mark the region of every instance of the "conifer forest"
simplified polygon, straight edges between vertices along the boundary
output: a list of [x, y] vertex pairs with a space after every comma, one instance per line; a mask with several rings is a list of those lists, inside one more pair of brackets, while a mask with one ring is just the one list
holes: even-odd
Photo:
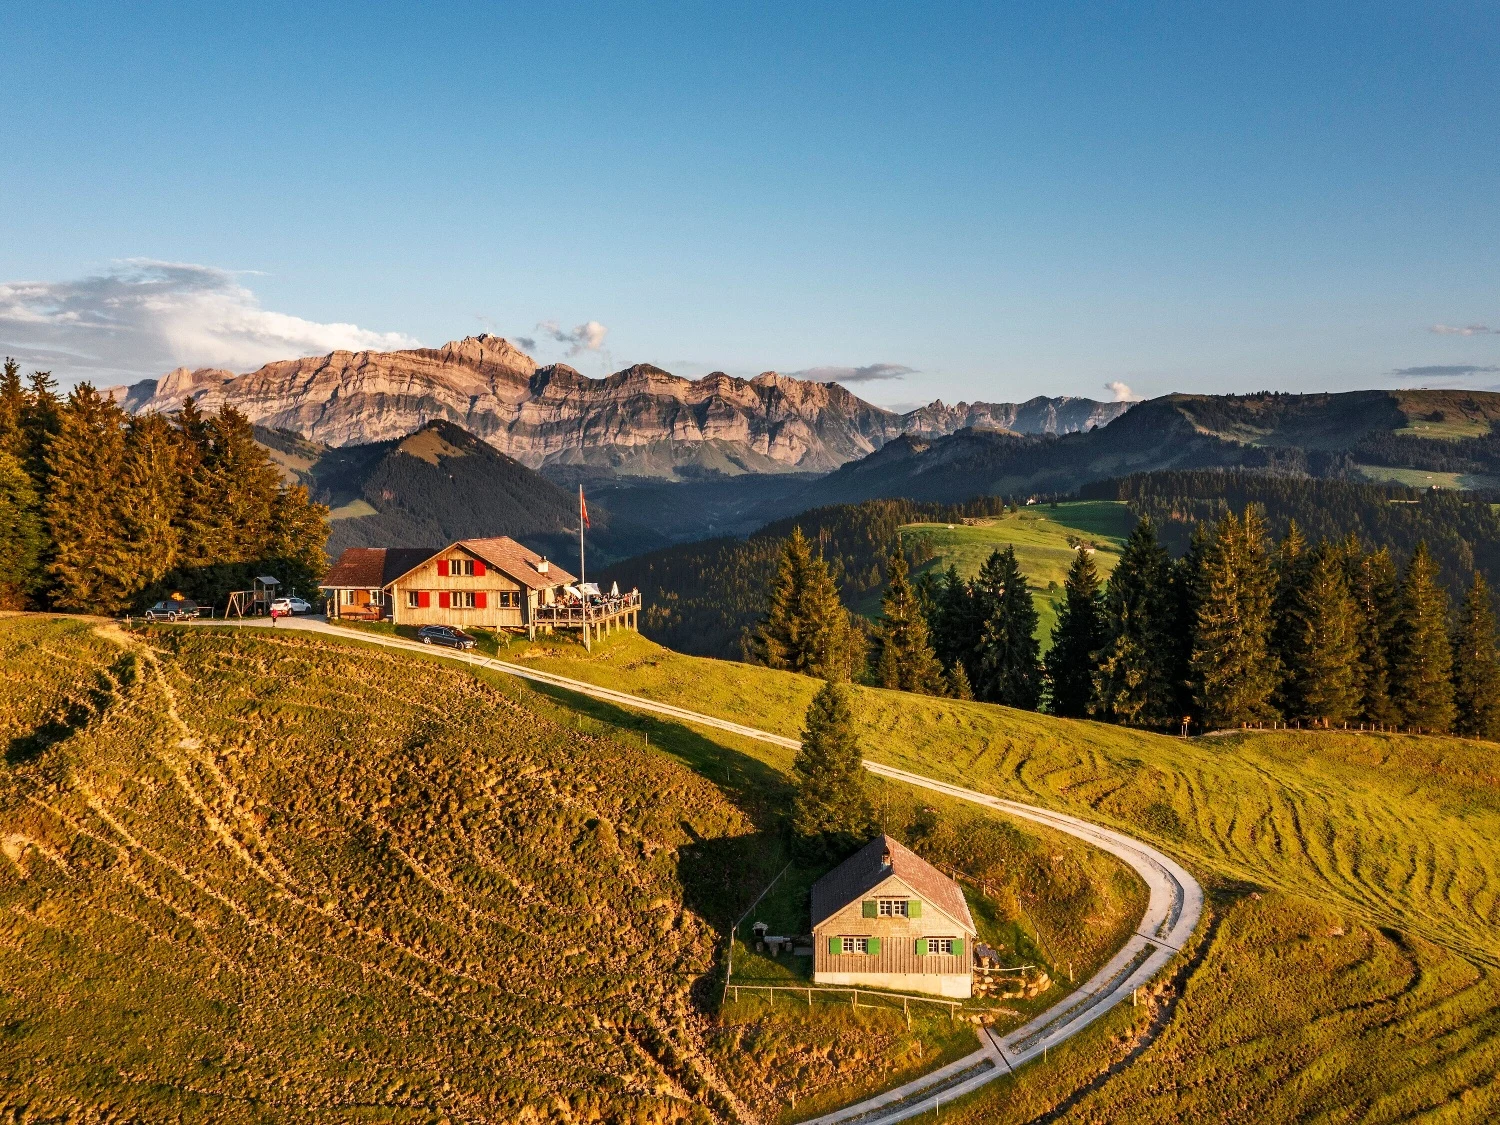
[[209, 415], [188, 400], [172, 419], [151, 412], [132, 417], [85, 382], [62, 398], [48, 372], [36, 372], [23, 384], [17, 363], [7, 360], [0, 382], [0, 609], [41, 608], [113, 615], [142, 610], [172, 592], [211, 605], [259, 575], [273, 575], [287, 588], [311, 594], [326, 564], [327, 509], [311, 502], [304, 487], [287, 485], [265, 449], [255, 443], [250, 424], [230, 407]]

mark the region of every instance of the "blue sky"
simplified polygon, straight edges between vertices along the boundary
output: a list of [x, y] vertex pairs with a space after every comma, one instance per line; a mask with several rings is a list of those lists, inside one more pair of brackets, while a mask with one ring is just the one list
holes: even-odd
[[681, 373], [820, 370], [881, 404], [1071, 393], [1298, 390], [1429, 384], [1500, 385], [1500, 5], [805, 5], [773, 11], [727, 5], [145, 5], [8, 5], [1, 19], [0, 350], [107, 384], [184, 363], [247, 369], [266, 359], [346, 347], [433, 344], [483, 331], [531, 339], [540, 360], [565, 359], [591, 376], [644, 360]]

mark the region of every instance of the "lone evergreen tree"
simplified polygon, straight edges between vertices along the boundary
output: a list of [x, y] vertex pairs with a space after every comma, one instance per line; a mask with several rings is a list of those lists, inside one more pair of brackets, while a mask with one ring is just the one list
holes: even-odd
[[1453, 675], [1456, 716], [1454, 727], [1456, 732], [1466, 736], [1500, 741], [1500, 656], [1497, 652], [1496, 624], [1490, 592], [1482, 576], [1477, 573], [1461, 608], [1453, 645]]
[[1167, 553], [1158, 541], [1152, 521], [1143, 517], [1132, 531], [1104, 594], [1103, 626], [1105, 635], [1096, 682], [1096, 708], [1100, 716], [1130, 725], [1155, 726], [1170, 724], [1179, 712], [1174, 677], [1174, 604]]
[[1446, 592], [1437, 582], [1435, 565], [1424, 541], [1419, 542], [1406, 569], [1398, 592], [1391, 674], [1392, 692], [1405, 727], [1428, 733], [1447, 733], [1454, 721], [1451, 642], [1448, 633], [1448, 604]]
[[844, 684], [826, 681], [808, 708], [801, 746], [793, 763], [793, 778], [796, 790], [792, 812], [792, 828], [802, 852], [834, 858], [868, 839], [874, 831], [874, 813], [864, 788], [863, 768], [854, 730], [850, 692]]
[[962, 662], [956, 662], [945, 674], [948, 695], [956, 700], [969, 701], [974, 699], [972, 688]]
[[1271, 698], [1280, 677], [1270, 645], [1272, 600], [1274, 580], [1265, 548], [1262, 522], [1255, 507], [1247, 507], [1242, 519], [1229, 512], [1218, 523], [1204, 553], [1199, 575], [1196, 600], [1198, 608], [1192, 664], [1195, 697], [1204, 725], [1212, 729], [1275, 718]]
[[1061, 716], [1086, 717], [1092, 712], [1095, 696], [1095, 678], [1099, 665], [1099, 652], [1104, 640], [1100, 604], [1098, 574], [1090, 550], [1080, 547], [1076, 552], [1065, 582], [1065, 599], [1052, 634], [1052, 645], [1045, 660], [1052, 712]]
[[889, 559], [887, 588], [882, 600], [883, 615], [879, 626], [879, 655], [876, 668], [877, 682], [884, 687], [932, 695], [944, 695], [943, 670], [932, 650], [928, 635], [926, 620], [909, 578], [905, 557], [899, 549]]
[[1020, 571], [1013, 547], [1008, 546], [1003, 552], [996, 550], [983, 565], [975, 582], [975, 592], [982, 610], [984, 623], [980, 640], [979, 673], [975, 694], [979, 699], [1028, 710], [1036, 710], [1040, 702], [1042, 683], [1039, 644], [1035, 634], [1039, 618], [1025, 577]]

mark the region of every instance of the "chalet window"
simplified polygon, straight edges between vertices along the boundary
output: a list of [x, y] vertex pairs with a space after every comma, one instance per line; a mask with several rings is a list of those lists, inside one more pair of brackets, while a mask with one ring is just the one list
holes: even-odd
[[452, 595], [452, 608], [459, 609], [476, 608], [476, 596], [474, 591], [455, 591]]
[[881, 899], [878, 905], [878, 917], [908, 917], [908, 902], [904, 899]]
[[955, 955], [962, 955], [963, 949], [963, 942], [961, 938], [946, 937], [926, 938], [927, 951], [932, 954]]
[[418, 608], [421, 603], [421, 596], [419, 592], [414, 590], [407, 591], [407, 606], [410, 608]]
[[[474, 576], [476, 572], [474, 560], [466, 558], [454, 558], [447, 561], [447, 571], [450, 576]], [[479, 573], [483, 573], [482, 568]]]
[[857, 936], [844, 936], [839, 939], [842, 954], [877, 955], [880, 951], [880, 939], [875, 937]]
[[369, 605], [379, 606], [383, 604], [383, 591], [378, 589], [368, 591]]
[[506, 591], [500, 591], [498, 594], [498, 604], [500, 608], [519, 608], [520, 604], [519, 600], [520, 596], [518, 592]]

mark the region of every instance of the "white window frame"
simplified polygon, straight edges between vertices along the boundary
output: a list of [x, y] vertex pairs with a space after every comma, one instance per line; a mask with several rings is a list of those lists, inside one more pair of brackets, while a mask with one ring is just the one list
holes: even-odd
[[899, 917], [904, 918], [908, 917], [908, 899], [879, 899], [878, 904], [878, 916], [883, 918], [890, 917]]
[[407, 591], [407, 608], [415, 609], [420, 607], [420, 592], [413, 589]]
[[953, 955], [953, 945], [956, 939], [951, 937], [927, 937], [929, 954], [946, 955]]
[[840, 938], [842, 953], [847, 954], [868, 955], [868, 936], [845, 936]]

